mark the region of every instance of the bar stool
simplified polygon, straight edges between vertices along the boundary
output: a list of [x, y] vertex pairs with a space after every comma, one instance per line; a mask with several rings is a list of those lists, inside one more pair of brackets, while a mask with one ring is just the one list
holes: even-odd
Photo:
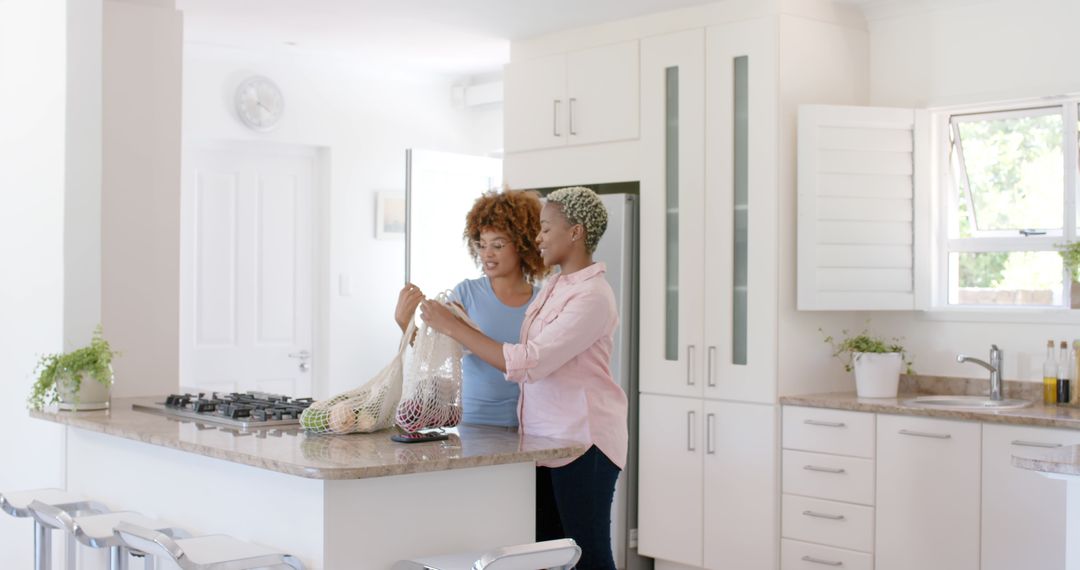
[[[31, 502], [38, 501], [47, 505], [51, 505], [71, 514], [91, 514], [108, 512], [108, 508], [99, 503], [87, 500], [82, 497], [59, 489], [50, 488], [0, 494], [0, 509], [12, 516], [19, 518], [34, 518], [34, 570], [52, 570], [52, 532], [56, 527], [46, 524], [35, 518], [28, 507]], [[68, 536], [68, 542], [66, 568], [74, 569], [75, 536]]]
[[[186, 537], [187, 533], [181, 529], [174, 528], [165, 523], [148, 518], [138, 513], [127, 511], [113, 512], [93, 515], [73, 516], [58, 508], [34, 500], [28, 507], [34, 518], [49, 526], [66, 530], [78, 543], [91, 548], [108, 548], [110, 552], [110, 570], [128, 570], [129, 555], [145, 557], [145, 553], [128, 549], [115, 535], [115, 526], [122, 522], [133, 524], [158, 531], [172, 537]], [[153, 558], [145, 558], [144, 569], [153, 570], [154, 563]]]
[[504, 547], [484, 553], [465, 553], [436, 556], [413, 560], [403, 560], [395, 564], [392, 570], [543, 570], [553, 568], [569, 570], [580, 560], [581, 550], [573, 539], [559, 539], [536, 543]]
[[143, 553], [173, 561], [183, 570], [245, 570], [277, 566], [284, 566], [296, 570], [304, 570], [304, 565], [295, 557], [224, 535], [213, 535], [175, 539], [162, 532], [128, 523], [122, 522], [115, 526], [115, 534], [129, 548]]

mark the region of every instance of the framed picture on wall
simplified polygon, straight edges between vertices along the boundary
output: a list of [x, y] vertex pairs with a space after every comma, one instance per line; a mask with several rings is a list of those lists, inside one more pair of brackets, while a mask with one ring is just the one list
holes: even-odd
[[378, 192], [376, 198], [376, 212], [375, 235], [377, 239], [389, 240], [394, 239], [404, 239], [406, 218], [405, 197], [404, 193], [394, 192]]

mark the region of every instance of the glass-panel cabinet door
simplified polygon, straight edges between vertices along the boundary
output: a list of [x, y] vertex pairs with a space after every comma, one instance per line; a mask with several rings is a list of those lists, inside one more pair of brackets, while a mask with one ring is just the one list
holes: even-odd
[[642, 392], [700, 397], [704, 384], [703, 310], [704, 298], [703, 262], [704, 240], [704, 74], [705, 33], [700, 29], [647, 38], [641, 41], [641, 204], [641, 267], [640, 386]]
[[707, 29], [707, 103], [708, 109], [705, 208], [705, 283], [709, 284], [705, 304], [705, 396], [740, 401], [771, 403], [776, 399], [777, 259], [777, 118], [776, 19], [760, 19], [717, 26]]

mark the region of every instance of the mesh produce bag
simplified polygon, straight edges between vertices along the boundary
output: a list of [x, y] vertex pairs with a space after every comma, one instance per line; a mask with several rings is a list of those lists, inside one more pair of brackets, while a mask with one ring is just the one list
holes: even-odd
[[358, 432], [374, 432], [393, 426], [395, 410], [402, 393], [403, 371], [403, 357], [408, 346], [408, 341], [418, 329], [411, 319], [397, 352], [390, 364], [364, 385], [326, 400], [315, 402], [303, 412], [300, 418], [301, 425], [310, 432], [342, 434]]
[[[407, 433], [429, 428], [454, 427], [462, 420], [461, 392], [463, 347], [456, 340], [433, 329], [423, 322], [418, 328], [412, 355], [404, 374], [402, 397], [397, 407], [394, 423]], [[457, 303], [452, 303], [448, 294], [443, 292], [436, 299], [471, 326], [476, 327]]]

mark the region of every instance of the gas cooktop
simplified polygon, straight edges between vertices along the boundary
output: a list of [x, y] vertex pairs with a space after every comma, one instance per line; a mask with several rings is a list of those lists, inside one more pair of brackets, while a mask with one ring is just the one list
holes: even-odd
[[243, 393], [221, 393], [175, 394], [167, 396], [164, 402], [158, 402], [151, 404], [132, 404], [135, 410], [220, 424], [240, 428], [247, 428], [298, 425], [301, 412], [313, 403], [313, 398], [293, 398], [288, 396], [250, 391]]

